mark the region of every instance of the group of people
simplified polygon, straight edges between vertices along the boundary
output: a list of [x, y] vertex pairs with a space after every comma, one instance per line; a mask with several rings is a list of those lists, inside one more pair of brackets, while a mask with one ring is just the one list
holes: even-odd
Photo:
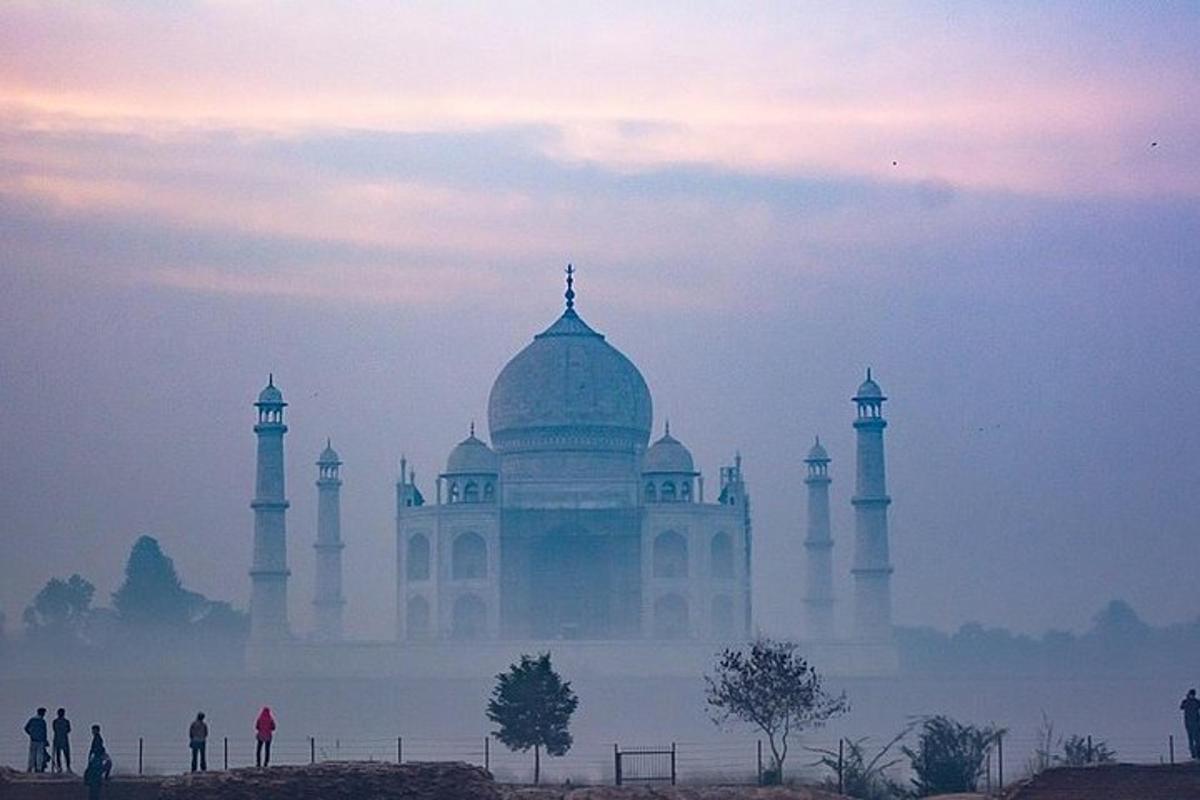
[[[29, 740], [27, 771], [40, 773], [52, 768], [53, 772], [73, 774], [71, 759], [70, 736], [72, 727], [64, 708], [58, 708], [54, 720], [48, 725], [46, 717], [47, 708], [38, 708], [35, 715], [28, 720], [24, 728]], [[91, 726], [92, 738], [84, 779], [90, 790], [96, 784], [94, 796], [98, 797], [99, 786], [112, 772], [112, 760], [105, 748], [100, 726], [95, 724]], [[192, 772], [207, 771], [207, 743], [209, 732], [205, 714], [200, 711], [189, 727], [188, 733]], [[269, 707], [263, 707], [255, 722], [256, 754], [256, 765], [261, 768], [269, 765], [271, 749], [276, 723]]]
[[[190, 725], [188, 734], [191, 757], [191, 772], [207, 771], [207, 741], [209, 733], [205, 714], [201, 711]], [[256, 754], [256, 766], [261, 768], [269, 765], [271, 746], [276, 724], [269, 707], [263, 707], [255, 722]]]
[[[55, 773], [72, 773], [70, 738], [72, 727], [64, 708], [57, 709], [55, 719], [47, 726], [46, 714], [47, 708], [36, 709], [36, 714], [27, 721], [24, 730], [29, 738], [29, 749], [27, 767], [27, 772], [44, 772], [51, 767]], [[89, 798], [98, 798], [102, 782], [111, 775], [112, 761], [105, 747], [100, 726], [94, 723], [91, 727], [92, 739], [83, 778], [89, 789]]]

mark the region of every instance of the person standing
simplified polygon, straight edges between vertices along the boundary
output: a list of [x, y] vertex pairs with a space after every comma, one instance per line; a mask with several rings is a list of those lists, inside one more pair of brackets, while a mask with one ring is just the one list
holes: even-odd
[[56, 713], [56, 718], [52, 721], [53, 739], [53, 767], [55, 772], [62, 773], [65, 764], [66, 772], [72, 773], [69, 737], [71, 730], [71, 724], [65, 715], [65, 709], [59, 708]]
[[45, 716], [46, 708], [37, 708], [36, 715], [28, 720], [23, 730], [29, 737], [29, 747], [27, 767], [27, 772], [41, 772], [45, 770], [44, 755], [49, 741]]
[[271, 745], [276, 724], [269, 708], [264, 706], [255, 723], [256, 733], [256, 765], [261, 768], [269, 766]]
[[206, 755], [206, 744], [209, 732], [204, 713], [199, 712], [189, 728], [189, 739], [191, 754], [191, 772], [207, 770]]
[[97, 758], [99, 765], [99, 773], [101, 778], [109, 779], [113, 765], [112, 761], [105, 748], [104, 740], [101, 734], [101, 728], [99, 724], [93, 724], [91, 727], [92, 739], [89, 751], [89, 768], [91, 765], [93, 757]]
[[1197, 699], [1197, 691], [1193, 688], [1188, 691], [1187, 695], [1181, 703], [1179, 708], [1183, 711], [1185, 727], [1187, 734], [1191, 759], [1200, 759], [1200, 699]]
[[[88, 762], [82, 779], [88, 788], [88, 800], [100, 800], [104, 780], [107, 774], [107, 770], [111, 768], [111, 761], [108, 757], [101, 739], [98, 748], [94, 737], [93, 745], [89, 753]], [[98, 737], [98, 726], [93, 726], [94, 736]]]

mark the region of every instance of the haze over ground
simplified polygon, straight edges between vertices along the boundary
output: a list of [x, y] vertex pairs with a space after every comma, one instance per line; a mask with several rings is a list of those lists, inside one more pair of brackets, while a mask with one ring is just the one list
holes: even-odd
[[373, 4], [6, 4], [0, 14], [0, 353], [0, 605], [11, 626], [46, 578], [78, 571], [111, 592], [137, 534], [157, 535], [190, 588], [244, 605], [248, 592], [254, 453], [252, 401], [272, 370], [290, 403], [287, 449], [293, 620], [303, 629], [310, 611], [316, 456], [329, 434], [343, 457], [348, 623], [358, 635], [391, 636], [394, 597], [393, 481], [405, 452], [426, 488], [472, 420], [485, 421], [488, 387], [507, 359], [560, 313], [563, 265], [577, 265], [580, 314], [636, 362], [653, 391], [657, 430], [667, 416], [715, 487], [717, 467], [741, 449], [754, 502], [756, 619], [766, 631], [787, 635], [798, 623], [804, 507], [801, 458], [817, 432], [831, 452], [838, 587], [846, 593], [852, 529], [852, 394], [869, 364], [889, 397], [887, 439], [896, 621], [952, 628], [972, 618], [1025, 630], [1083, 626], [1105, 600], [1122, 596], [1155, 624], [1194, 618], [1196, 427], [1200, 237], [1200, 15], [1192, 4], [873, 4], [842, 12], [815, 5], [546, 8], [535, 4], [453, 10]]

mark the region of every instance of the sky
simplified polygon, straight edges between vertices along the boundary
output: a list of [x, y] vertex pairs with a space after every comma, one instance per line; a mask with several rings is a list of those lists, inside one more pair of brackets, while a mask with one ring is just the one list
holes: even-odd
[[1084, 628], [1107, 599], [1124, 598], [1156, 625], [1195, 618], [1197, 434], [1200, 281], [1200, 11], [1194, 3], [597, 3], [17, 2], [0, 5], [0, 437], [0, 606], [11, 627], [48, 577], [83, 572], [106, 603], [137, 535], [158, 536], [189, 588], [244, 606], [249, 594], [254, 398], [272, 371], [289, 402], [287, 449], [292, 618], [302, 631], [310, 620], [317, 455], [329, 435], [342, 456], [349, 628], [358, 636], [389, 636], [394, 618], [394, 480], [405, 453], [425, 488], [474, 419], [485, 434], [487, 390], [504, 363], [561, 312], [563, 266], [576, 265], [579, 313], [639, 365], [654, 395], [657, 430], [667, 417], [710, 480], [740, 450], [754, 503], [756, 620], [765, 632], [790, 636], [798, 627], [804, 510], [803, 457], [816, 433], [830, 449], [838, 589], [847, 602], [852, 544], [853, 392], [869, 365], [885, 391], [896, 621], [951, 629], [971, 619], [1024, 631]]

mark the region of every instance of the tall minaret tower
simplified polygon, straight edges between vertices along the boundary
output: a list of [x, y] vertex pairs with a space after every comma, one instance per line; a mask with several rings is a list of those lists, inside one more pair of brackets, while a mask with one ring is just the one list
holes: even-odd
[[289, 504], [285, 497], [283, 446], [283, 437], [287, 430], [283, 420], [283, 410], [286, 405], [281, 392], [274, 384], [272, 375], [255, 404], [259, 416], [254, 430], [258, 438], [256, 492], [251, 506], [255, 516], [253, 565], [251, 570], [252, 590], [250, 609], [252, 643], [285, 639], [290, 635], [287, 611], [287, 581], [289, 574], [286, 559], [286, 510]]
[[829, 486], [831, 482], [828, 470], [830, 459], [818, 436], [805, 461], [807, 472], [805, 482], [808, 487], [807, 532], [804, 544], [806, 553], [807, 571], [806, 593], [804, 598], [805, 618], [804, 638], [820, 641], [828, 641], [834, 639], [832, 541], [830, 519]]
[[315, 638], [320, 641], [341, 641], [343, 634], [342, 552], [343, 546], [340, 533], [340, 467], [343, 463], [328, 441], [317, 462], [318, 476], [316, 483], [318, 491], [315, 586], [314, 597], [315, 619]]
[[857, 417], [853, 424], [857, 434], [857, 468], [856, 491], [852, 501], [855, 511], [855, 549], [852, 573], [854, 580], [854, 637], [860, 640], [886, 641], [892, 638], [890, 577], [893, 570], [889, 560], [887, 511], [890, 500], [886, 491], [883, 431], [887, 424], [882, 415], [882, 404], [886, 399], [868, 369], [866, 379], [860, 386], [853, 400], [857, 407]]

